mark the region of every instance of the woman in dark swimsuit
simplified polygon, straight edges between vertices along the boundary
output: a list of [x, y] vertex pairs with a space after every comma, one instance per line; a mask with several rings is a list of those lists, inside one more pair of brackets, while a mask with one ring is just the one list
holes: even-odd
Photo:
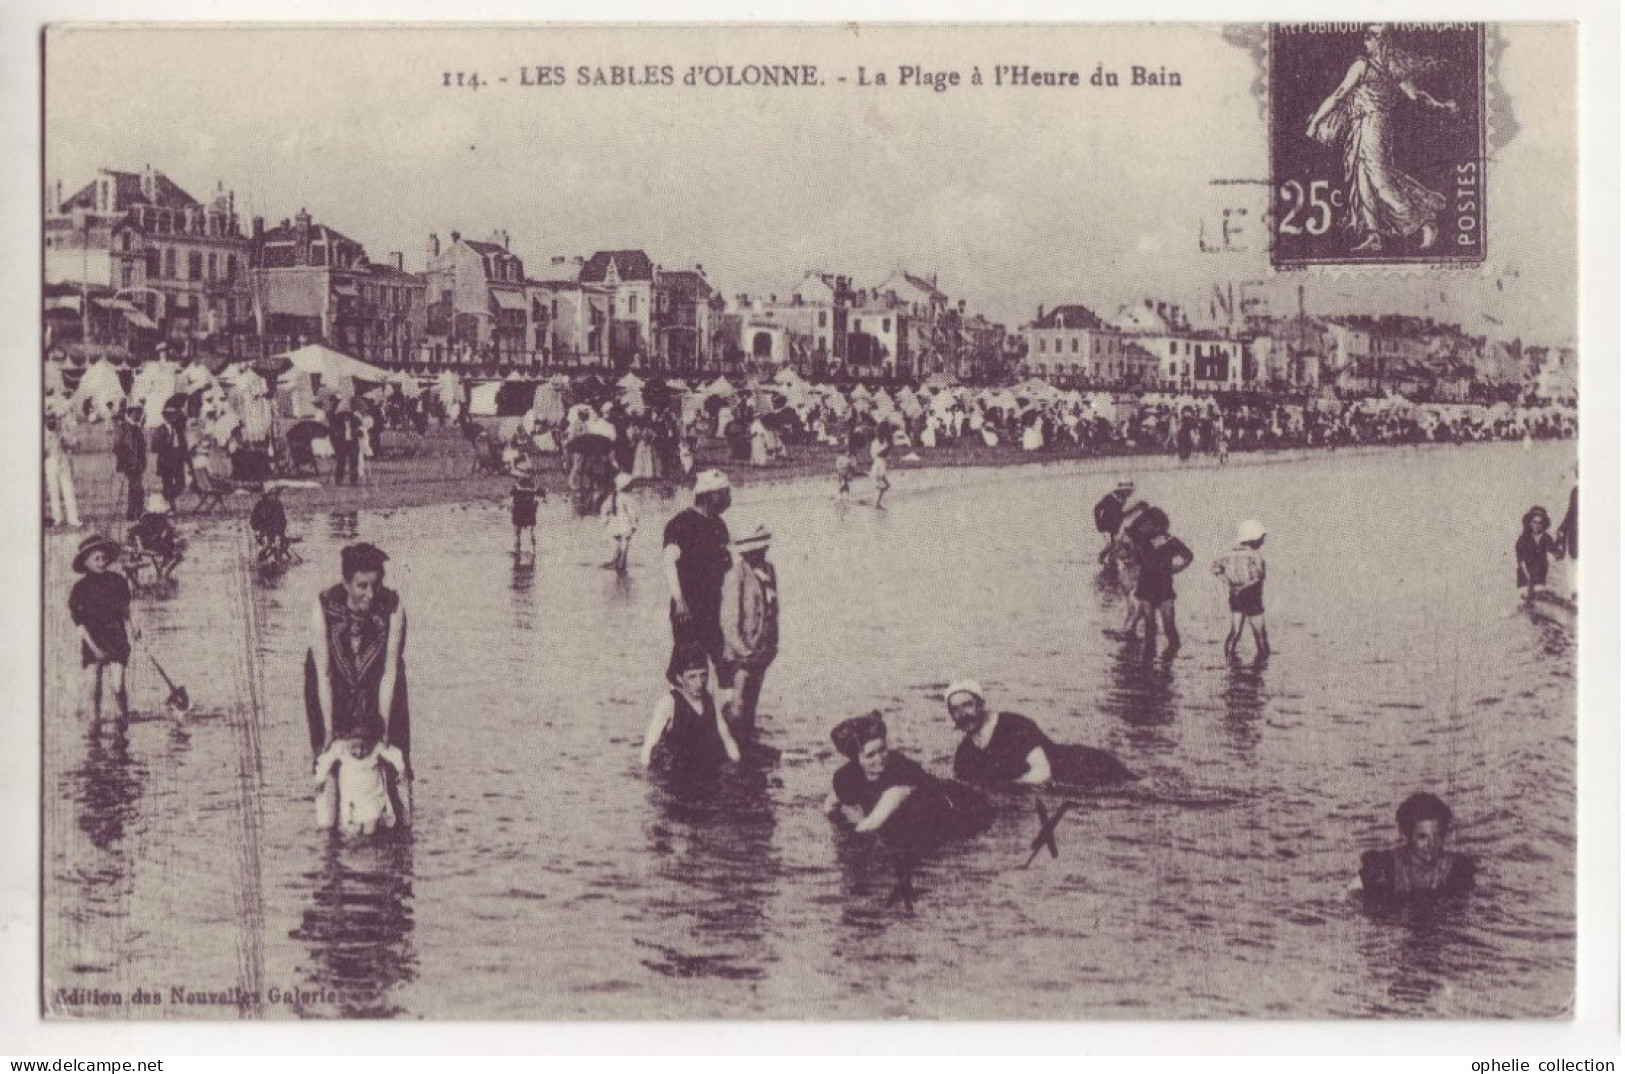
[[1403, 843], [1398, 848], [1367, 851], [1362, 855], [1360, 869], [1360, 888], [1367, 899], [1382, 902], [1404, 901], [1420, 896], [1450, 896], [1463, 894], [1475, 886], [1476, 862], [1470, 855], [1444, 850], [1453, 819], [1452, 812], [1444, 802], [1432, 794], [1420, 792], [1410, 796], [1398, 807], [1396, 818]]
[[1139, 778], [1109, 752], [1081, 746], [1055, 744], [1030, 718], [1011, 712], [989, 713], [980, 686], [972, 680], [962, 680], [949, 686], [946, 699], [953, 723], [964, 737], [953, 758], [955, 779], [977, 785], [1050, 783], [1091, 787]]
[[313, 755], [318, 757], [334, 742], [341, 739], [367, 739], [400, 749], [407, 767], [395, 785], [397, 814], [402, 826], [410, 822], [412, 773], [409, 705], [404, 660], [406, 614], [399, 594], [383, 585], [385, 553], [368, 542], [346, 546], [341, 553], [342, 582], [319, 594], [311, 619], [311, 642], [305, 665], [305, 690], [308, 725]]
[[657, 702], [646, 732], [641, 758], [644, 768], [654, 767], [657, 762], [666, 774], [683, 779], [694, 779], [716, 774], [726, 761], [738, 762], [741, 756], [739, 748], [707, 687], [709, 656], [703, 648], [685, 646], [675, 655], [673, 681], [675, 688]]
[[919, 846], [981, 833], [991, 821], [991, 808], [977, 792], [932, 777], [912, 760], [889, 749], [885, 724], [878, 711], [840, 723], [831, 734], [833, 743], [849, 761], [834, 776], [832, 793], [825, 801], [825, 812], [852, 824], [856, 834], [881, 833], [891, 842], [907, 846]]

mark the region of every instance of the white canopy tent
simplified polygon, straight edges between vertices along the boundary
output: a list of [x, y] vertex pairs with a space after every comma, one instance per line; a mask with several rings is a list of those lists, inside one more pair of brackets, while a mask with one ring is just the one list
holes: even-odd
[[477, 384], [469, 391], [468, 406], [470, 415], [488, 417], [495, 416], [498, 411], [498, 396], [502, 381], [492, 381]]
[[292, 363], [293, 368], [278, 381], [281, 386], [289, 387], [298, 379], [305, 380], [313, 394], [330, 392], [344, 398], [349, 398], [371, 386], [386, 383], [390, 376], [388, 372], [320, 344], [310, 344], [278, 356]]
[[454, 414], [464, 399], [464, 385], [456, 373], [450, 370], [443, 370], [434, 381], [434, 391], [446, 412]]
[[92, 416], [106, 416], [125, 399], [125, 394], [116, 369], [106, 359], [98, 359], [84, 371], [72, 397], [75, 407], [81, 409], [90, 403]]
[[167, 359], [160, 359], [144, 364], [136, 375], [129, 394], [130, 399], [143, 407], [145, 428], [154, 429], [163, 424], [162, 407], [178, 390], [180, 368], [178, 364]]

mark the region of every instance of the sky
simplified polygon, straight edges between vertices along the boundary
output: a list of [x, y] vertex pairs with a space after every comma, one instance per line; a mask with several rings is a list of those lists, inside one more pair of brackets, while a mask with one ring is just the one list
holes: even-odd
[[[1506, 46], [1491, 72], [1512, 107], [1489, 167], [1489, 262], [1466, 269], [1334, 269], [1275, 275], [1258, 235], [1244, 253], [1202, 253], [1224, 207], [1264, 208], [1268, 140], [1255, 58], [1211, 26], [1110, 27], [529, 29], [252, 29], [77, 28], [52, 31], [46, 45], [45, 179], [77, 190], [102, 166], [135, 171], [150, 163], [202, 199], [224, 180], [244, 220], [258, 213], [271, 225], [301, 210], [365, 244], [374, 260], [400, 249], [409, 269], [422, 269], [430, 232], [484, 238], [503, 227], [534, 275], [551, 256], [638, 247], [666, 268], [701, 264], [722, 293], [787, 294], [808, 268], [844, 272], [871, 286], [899, 267], [937, 279], [948, 296], [1015, 328], [1043, 307], [1078, 301], [1106, 315], [1145, 296], [1182, 303], [1202, 321], [1215, 285], [1253, 283], [1277, 312], [1295, 311], [1300, 283], [1310, 312], [1411, 312], [1459, 322], [1475, 333], [1540, 342], [1571, 342], [1576, 320], [1576, 118], [1572, 30], [1559, 25], [1500, 27]], [[1180, 88], [970, 87], [971, 72], [1018, 64], [1090, 75], [1098, 65], [1128, 81], [1132, 65], [1180, 72]], [[686, 88], [680, 82], [690, 66], [815, 63], [825, 84], [814, 88]], [[678, 85], [605, 88], [576, 85], [579, 67], [670, 65]], [[896, 84], [901, 66], [959, 73], [962, 85], [943, 91]], [[565, 87], [521, 86], [521, 71], [563, 66]], [[484, 89], [446, 88], [447, 72], [480, 73]], [[889, 86], [858, 86], [859, 68], [887, 73]]]

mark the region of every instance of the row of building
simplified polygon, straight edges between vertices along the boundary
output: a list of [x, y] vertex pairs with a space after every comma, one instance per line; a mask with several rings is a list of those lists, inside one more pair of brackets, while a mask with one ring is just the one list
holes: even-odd
[[1035, 319], [1023, 329], [1022, 374], [1058, 383], [1084, 385], [1134, 385], [1185, 390], [1238, 390], [1262, 387], [1317, 390], [1328, 386], [1343, 394], [1396, 393], [1458, 402], [1488, 393], [1528, 391], [1547, 399], [1575, 399], [1578, 385], [1576, 355], [1573, 347], [1535, 347], [1468, 334], [1460, 326], [1412, 316], [1275, 316], [1254, 311], [1222, 329], [1194, 328], [1179, 307], [1148, 300], [1121, 308], [1109, 321], [1080, 304], [1038, 309]]
[[849, 276], [809, 271], [790, 296], [724, 298], [699, 265], [674, 269], [655, 264], [643, 250], [614, 250], [527, 266], [503, 230], [481, 241], [458, 233], [429, 235], [422, 271], [408, 271], [402, 252], [374, 260], [362, 244], [304, 211], [271, 227], [256, 216], [245, 230], [224, 184], [204, 203], [149, 166], [141, 174], [107, 170], [70, 195], [57, 183], [47, 199], [44, 233], [47, 343], [117, 346], [139, 355], [163, 342], [171, 352], [245, 356], [317, 341], [382, 366], [429, 370], [469, 364], [491, 369], [587, 366], [681, 372], [725, 371], [745, 363], [798, 365], [808, 371], [877, 376], [921, 376], [945, 367], [959, 375], [995, 375], [1010, 356], [1005, 328], [948, 301], [934, 280], [900, 271], [873, 288], [855, 288]]
[[658, 265], [643, 250], [613, 250], [526, 266], [504, 230], [478, 241], [454, 231], [428, 236], [422, 271], [409, 271], [400, 251], [375, 260], [361, 244], [304, 211], [269, 228], [258, 216], [243, 230], [233, 194], [220, 183], [204, 203], [149, 166], [141, 174], [104, 169], [87, 185], [66, 196], [59, 181], [47, 194], [44, 231], [45, 315], [48, 346], [118, 346], [139, 357], [163, 343], [174, 353], [254, 357], [317, 341], [377, 365], [423, 372], [464, 365], [499, 374], [516, 369], [596, 367], [696, 374], [789, 364], [808, 374], [919, 378], [942, 372], [975, 382], [1029, 375], [1067, 386], [1208, 389], [1333, 386], [1346, 391], [1404, 390], [1462, 399], [1479, 387], [1540, 383], [1548, 398], [1572, 395], [1574, 352], [1498, 343], [1416, 317], [1269, 317], [1252, 309], [1217, 328], [1194, 328], [1180, 308], [1149, 300], [1121, 308], [1110, 320], [1079, 304], [1038, 309], [1033, 321], [1012, 332], [945, 295], [935, 278], [898, 270], [874, 286], [858, 287], [849, 275], [809, 270], [788, 295], [723, 297], [699, 264], [675, 269]]

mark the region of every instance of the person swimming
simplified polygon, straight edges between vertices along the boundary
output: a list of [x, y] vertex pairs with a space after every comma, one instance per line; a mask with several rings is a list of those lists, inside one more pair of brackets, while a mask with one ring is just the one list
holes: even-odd
[[1139, 778], [1108, 751], [1055, 743], [1031, 719], [1014, 712], [989, 712], [982, 687], [975, 680], [963, 679], [950, 684], [944, 696], [953, 725], [964, 736], [954, 756], [954, 776], [962, 782], [984, 786], [1007, 784], [1055, 784], [1090, 787], [1133, 780]]
[[1475, 885], [1476, 862], [1470, 855], [1444, 850], [1453, 819], [1451, 809], [1437, 796], [1420, 791], [1405, 799], [1395, 812], [1402, 843], [1398, 848], [1366, 851], [1361, 858], [1359, 877], [1362, 892], [1368, 898], [1383, 901], [1404, 900], [1419, 896], [1450, 896], [1463, 894]]
[[894, 845], [915, 848], [978, 834], [992, 822], [991, 807], [977, 792], [930, 776], [918, 763], [889, 747], [886, 724], [878, 710], [844, 721], [831, 732], [831, 741], [848, 761], [834, 775], [832, 792], [825, 801], [825, 812], [834, 819], [846, 821], [857, 834], [879, 833]]

